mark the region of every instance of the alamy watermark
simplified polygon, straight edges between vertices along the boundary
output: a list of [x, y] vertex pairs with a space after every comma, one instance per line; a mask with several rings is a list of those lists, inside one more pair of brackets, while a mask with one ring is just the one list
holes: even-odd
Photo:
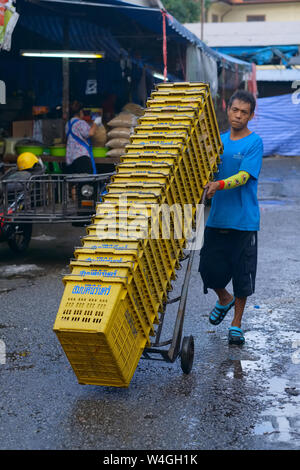
[[295, 104], [300, 104], [300, 80], [295, 80], [292, 84], [292, 89], [296, 89], [295, 90], [292, 94], [292, 103]]
[[6, 86], [4, 81], [0, 80], [0, 104], [6, 104]]
[[127, 237], [133, 240], [151, 239], [154, 240], [160, 239], [167, 240], [180, 240], [184, 239], [186, 242], [186, 249], [191, 250], [198, 250], [202, 248], [204, 231], [204, 204], [198, 204], [195, 206], [191, 204], [175, 204], [171, 205], [167, 204], [128, 203], [126, 196], [120, 196], [118, 203], [114, 203], [106, 202], [98, 206], [98, 209], [92, 230], [95, 235], [100, 239], [114, 239], [119, 237]]

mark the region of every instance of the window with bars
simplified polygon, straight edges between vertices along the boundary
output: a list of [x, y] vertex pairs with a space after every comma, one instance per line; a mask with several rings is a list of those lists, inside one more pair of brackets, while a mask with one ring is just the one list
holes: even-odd
[[256, 21], [264, 21], [266, 20], [266, 16], [264, 15], [247, 15], [247, 22]]

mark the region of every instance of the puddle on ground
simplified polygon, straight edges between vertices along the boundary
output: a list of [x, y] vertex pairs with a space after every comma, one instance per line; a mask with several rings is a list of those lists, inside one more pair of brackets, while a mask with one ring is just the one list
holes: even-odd
[[34, 264], [24, 264], [22, 265], [13, 265], [3, 266], [1, 269], [0, 275], [0, 279], [8, 279], [18, 277], [32, 277], [37, 275], [44, 271], [44, 269]]
[[41, 235], [30, 238], [33, 240], [40, 241], [51, 241], [56, 239], [56, 237], [50, 236], [43, 234]]
[[233, 380], [242, 380], [254, 384], [258, 391], [257, 398], [263, 401], [263, 411], [259, 418], [253, 431], [255, 435], [265, 437], [269, 442], [287, 445], [291, 448], [297, 448], [300, 444], [300, 376], [299, 372], [300, 362], [300, 330], [282, 330], [282, 319], [287, 317], [289, 309], [285, 307], [281, 308], [274, 305], [262, 304], [258, 306], [253, 305], [248, 307], [249, 312], [257, 312], [250, 321], [250, 328], [245, 330], [246, 345], [242, 348], [230, 349], [227, 361], [223, 363], [226, 378]]
[[263, 415], [262, 422], [257, 424], [254, 429], [254, 434], [261, 436], [263, 435], [268, 437], [273, 442], [277, 442], [288, 443], [296, 447], [298, 447], [300, 443], [300, 419], [298, 405], [287, 404], [281, 407], [281, 409], [275, 410], [271, 409], [269, 414], [267, 410]]

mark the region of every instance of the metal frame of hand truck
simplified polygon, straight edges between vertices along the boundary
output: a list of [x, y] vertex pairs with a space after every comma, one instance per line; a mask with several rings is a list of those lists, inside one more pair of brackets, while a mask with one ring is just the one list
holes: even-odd
[[[195, 252], [196, 251], [192, 248], [182, 261], [188, 259], [188, 263], [186, 269], [181, 291], [181, 295], [175, 298], [166, 301], [163, 311], [160, 316], [159, 323], [156, 333], [155, 340], [151, 345], [143, 350], [142, 358], [148, 360], [165, 361], [163, 362], [174, 363], [176, 359], [180, 356], [181, 360], [181, 366], [182, 370], [185, 374], [189, 374], [192, 369], [194, 357], [194, 339], [193, 335], [188, 336], [184, 336], [182, 342], [181, 342], [187, 299], [190, 278]], [[173, 331], [173, 335], [171, 339], [160, 342], [167, 305], [171, 304], [179, 302], [175, 325]], [[204, 190], [200, 205], [204, 205], [206, 197], [206, 190]], [[169, 349], [161, 349], [168, 345]], [[195, 236], [192, 242], [195, 242]]]

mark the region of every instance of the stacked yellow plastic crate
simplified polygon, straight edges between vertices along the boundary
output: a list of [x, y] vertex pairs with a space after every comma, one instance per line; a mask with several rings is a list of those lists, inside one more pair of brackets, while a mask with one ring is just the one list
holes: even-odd
[[[157, 324], [181, 258], [185, 242], [184, 234], [177, 234], [177, 224], [186, 205], [192, 207], [190, 223], [195, 216], [196, 206], [201, 200], [204, 185], [211, 180], [216, 169], [222, 146], [208, 84], [199, 83], [165, 83], [157, 86], [148, 101], [144, 116], [140, 119], [116, 173], [107, 187], [107, 193], [97, 208], [97, 212], [82, 241], [82, 247], [75, 250], [75, 259], [70, 262], [71, 274], [64, 277], [65, 289], [54, 326], [54, 330], [80, 383], [124, 387], [129, 385], [144, 348], [150, 344]], [[164, 205], [175, 208], [168, 221], [164, 220], [159, 211]], [[153, 235], [153, 225], [156, 231]]]

